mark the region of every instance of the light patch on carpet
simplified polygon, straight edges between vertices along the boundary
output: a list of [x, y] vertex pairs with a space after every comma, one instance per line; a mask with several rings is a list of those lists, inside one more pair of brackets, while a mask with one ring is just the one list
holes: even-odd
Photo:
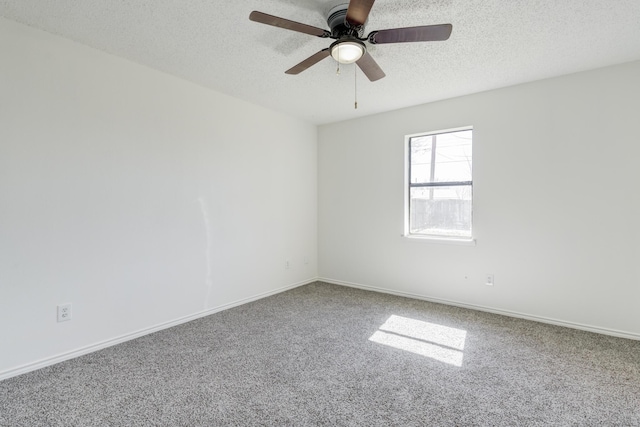
[[387, 320], [369, 339], [370, 341], [406, 351], [459, 367], [463, 365], [463, 353], [466, 337], [466, 331], [400, 316], [392, 315]]

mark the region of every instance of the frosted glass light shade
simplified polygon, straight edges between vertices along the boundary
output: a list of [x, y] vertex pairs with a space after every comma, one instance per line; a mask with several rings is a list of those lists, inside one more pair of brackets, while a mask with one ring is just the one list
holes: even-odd
[[365, 51], [364, 47], [360, 44], [352, 41], [345, 41], [334, 45], [331, 49], [331, 55], [334, 59], [340, 63], [344, 64], [348, 64], [353, 63], [357, 61], [364, 55]]

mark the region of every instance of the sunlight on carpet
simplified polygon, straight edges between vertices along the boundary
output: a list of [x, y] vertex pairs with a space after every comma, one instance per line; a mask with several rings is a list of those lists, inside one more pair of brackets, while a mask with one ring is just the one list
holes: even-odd
[[459, 367], [462, 367], [464, 346], [467, 331], [413, 319], [392, 315], [387, 320], [369, 339], [370, 341], [431, 358], [438, 361]]

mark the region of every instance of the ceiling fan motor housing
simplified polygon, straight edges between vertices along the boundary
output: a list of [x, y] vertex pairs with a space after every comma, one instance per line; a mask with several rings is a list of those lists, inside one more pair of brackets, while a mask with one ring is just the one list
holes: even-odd
[[331, 31], [332, 38], [338, 39], [344, 36], [351, 36], [355, 38], [361, 38], [364, 31], [364, 26], [354, 27], [347, 26], [346, 16], [349, 4], [341, 4], [330, 9], [328, 13], [327, 23]]

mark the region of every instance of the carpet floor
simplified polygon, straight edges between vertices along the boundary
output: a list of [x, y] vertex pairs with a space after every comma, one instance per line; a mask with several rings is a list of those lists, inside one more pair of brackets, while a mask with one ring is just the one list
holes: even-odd
[[320, 283], [315, 283], [212, 315], [62, 363], [0, 382], [0, 426], [289, 426], [324, 425], [359, 426], [640, 426], [640, 342], [400, 297]]

